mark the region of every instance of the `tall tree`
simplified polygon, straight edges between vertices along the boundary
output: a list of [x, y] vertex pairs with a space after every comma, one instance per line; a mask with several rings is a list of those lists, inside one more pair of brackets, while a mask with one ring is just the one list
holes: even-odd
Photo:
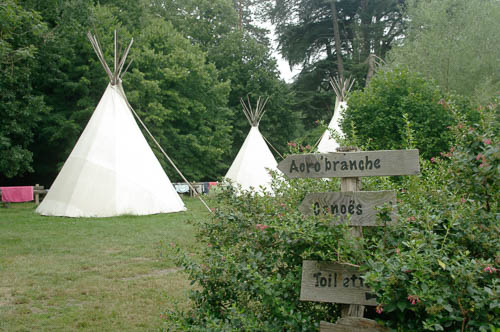
[[[364, 65], [363, 75], [359, 75], [358, 80], [363, 81], [367, 66], [366, 62], [370, 54], [374, 53], [378, 56], [383, 58], [391, 46], [395, 38], [402, 34], [402, 19], [401, 6], [404, 0], [379, 0], [375, 1], [357, 0], [319, 0], [315, 1], [299, 0], [276, 0], [274, 7], [267, 13], [276, 26], [276, 31], [278, 35], [279, 49], [285, 59], [289, 61], [290, 65], [309, 65], [323, 58], [327, 58], [334, 64], [338, 51], [344, 62], [349, 62], [346, 72], [353, 74], [360, 70], [355, 66]], [[338, 70], [333, 66], [331, 74], [337, 74]], [[338, 37], [335, 29], [338, 24]]]
[[238, 16], [233, 6], [232, 0], [185, 0], [181, 1], [163, 0], [151, 0], [151, 11], [155, 14], [171, 22], [173, 26], [194, 44], [198, 44], [205, 50], [211, 45], [216, 45], [223, 36], [237, 29], [238, 25]]
[[294, 101], [294, 96], [287, 85], [279, 79], [275, 60], [270, 56], [270, 50], [248, 34], [239, 31], [227, 35], [222, 39], [220, 44], [209, 49], [209, 59], [219, 68], [221, 78], [231, 82], [231, 89], [228, 106], [233, 110], [232, 123], [233, 129], [232, 134], [234, 142], [228, 160], [232, 160], [239, 150], [249, 130], [249, 125], [241, 110], [240, 98], [250, 96], [254, 102], [260, 96], [267, 96], [271, 98], [266, 106], [266, 113], [261, 122], [260, 128], [264, 136], [281, 152], [285, 150], [287, 142], [294, 137], [299, 129], [299, 113], [291, 111]]
[[[195, 180], [205, 180], [214, 179], [224, 172], [227, 166], [222, 157], [231, 144], [230, 123], [231, 110], [226, 106], [229, 89], [229, 83], [220, 78], [215, 66], [207, 62], [205, 53], [174, 29], [172, 24], [156, 17], [137, 37], [136, 50], [133, 54], [134, 68], [124, 82], [124, 87], [131, 103], [157, 138], [164, 149], [188, 178]], [[179, 176], [171, 170], [168, 175], [177, 180]], [[169, 167], [164, 158], [160, 158], [164, 165]]]
[[268, 33], [269, 31], [260, 24], [256, 24], [256, 22], [261, 22], [265, 20], [265, 11], [268, 6], [267, 2], [259, 0], [232, 0], [235, 9], [238, 15], [238, 30], [247, 32], [261, 44], [269, 46], [270, 42]]
[[299, 99], [305, 101], [298, 105], [305, 115], [305, 127], [311, 129], [315, 120], [319, 119], [328, 121], [332, 115], [334, 99], [328, 84], [329, 76], [353, 76], [360, 85], [364, 85], [374, 55], [380, 58], [384, 58], [395, 39], [402, 34], [402, 5], [405, 0], [378, 0], [374, 1], [360, 0], [277, 0], [267, 13], [276, 27], [279, 51], [291, 66], [300, 66], [302, 69], [294, 85], [294, 89]]
[[408, 24], [407, 37], [401, 40], [391, 53], [391, 62], [395, 65], [406, 65], [412, 70], [420, 72], [427, 77], [435, 79], [442, 89], [468, 96], [476, 96], [483, 102], [500, 91], [500, 54], [497, 47], [500, 43], [500, 5], [499, 1], [483, 0], [436, 0], [422, 1], [410, 0], [408, 7]]
[[[276, 63], [271, 54], [269, 40], [262, 35], [263, 29], [257, 27], [253, 17], [261, 14], [255, 13], [254, 6], [260, 7], [261, 3], [254, 0], [209, 0], [197, 1], [191, 0], [179, 2], [164, 0], [155, 0], [154, 10], [179, 29], [188, 39], [201, 46], [207, 53], [207, 60], [215, 65], [220, 73], [220, 80], [229, 81], [231, 89], [227, 106], [232, 110], [231, 122], [233, 143], [232, 148], [225, 156], [225, 162], [230, 163], [234, 158], [245, 138], [248, 131], [248, 125], [241, 111], [240, 99], [248, 94], [255, 98], [259, 96], [271, 96], [270, 100], [266, 107], [267, 111], [261, 125], [262, 133], [282, 152], [286, 146], [286, 142], [294, 137], [299, 129], [299, 112], [290, 112], [294, 101], [294, 96], [284, 82], [280, 81]], [[275, 129], [266, 123], [272, 119], [281, 120], [273, 122]]]
[[339, 76], [341, 80], [344, 80], [344, 69], [342, 55], [340, 35], [339, 28], [337, 11], [336, 6], [336, 0], [331, 0], [330, 7], [331, 7], [332, 23], [334, 35], [335, 44], [335, 48], [337, 61], [338, 76]]
[[41, 117], [47, 110], [42, 96], [38, 95], [33, 89], [34, 73], [39, 65], [37, 57], [39, 48], [42, 43], [42, 37], [47, 29], [41, 18], [36, 12], [22, 7], [17, 1], [7, 0], [0, 3], [0, 139], [0, 178], [4, 179], [22, 175], [32, 171], [33, 152], [30, 145], [33, 141]]
[[[40, 68], [34, 73], [35, 79], [34, 89], [45, 97], [46, 102], [51, 111], [42, 119], [33, 144], [35, 173], [33, 177], [33, 181], [50, 184], [57, 174], [60, 167], [66, 159], [88, 120], [108, 82], [97, 59], [86, 37], [86, 32], [92, 30], [101, 35], [107, 35], [116, 27], [120, 26], [116, 19], [103, 19], [97, 25], [95, 12], [107, 13], [106, 7], [99, 7], [96, 11], [91, 1], [72, 0], [68, 1], [52, 1], [44, 2], [25, 0], [25, 5], [40, 11], [47, 18], [46, 23], [49, 29], [45, 35], [43, 47], [39, 49]], [[105, 34], [101, 33], [106, 30]]]

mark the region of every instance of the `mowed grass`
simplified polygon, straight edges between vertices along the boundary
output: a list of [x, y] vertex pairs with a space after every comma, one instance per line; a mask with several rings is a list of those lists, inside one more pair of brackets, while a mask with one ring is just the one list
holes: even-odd
[[191, 287], [183, 271], [177, 268], [165, 248], [172, 242], [190, 252], [196, 245], [193, 226], [187, 221], [207, 217], [208, 212], [197, 199], [184, 198], [188, 212], [143, 216], [126, 216], [110, 218], [78, 218], [44, 217], [35, 213], [33, 203], [11, 204], [10, 208], [0, 207], [0, 331], [68, 331], [77, 330], [100, 331], [122, 331], [153, 330], [164, 324], [162, 313], [177, 306], [188, 307], [187, 291]]

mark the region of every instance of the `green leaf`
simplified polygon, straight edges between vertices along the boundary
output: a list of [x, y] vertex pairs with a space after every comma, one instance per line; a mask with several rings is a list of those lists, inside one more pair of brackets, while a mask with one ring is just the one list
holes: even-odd
[[493, 296], [494, 296], [493, 292], [491, 288], [485, 286], [484, 289], [484, 290], [488, 295]]
[[400, 311], [404, 311], [408, 306], [408, 305], [407, 301], [403, 300], [405, 301], [401, 301], [397, 302], [397, 306]]

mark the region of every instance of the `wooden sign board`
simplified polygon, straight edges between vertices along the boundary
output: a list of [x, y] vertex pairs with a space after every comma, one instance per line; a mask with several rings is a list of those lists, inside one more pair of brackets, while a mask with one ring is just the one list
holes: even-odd
[[376, 296], [369, 288], [364, 285], [358, 268], [347, 265], [329, 262], [324, 262], [305, 260], [303, 262], [300, 300], [307, 301], [368, 305], [376, 306]]
[[357, 332], [361, 331], [366, 332], [389, 332], [389, 329], [378, 324], [376, 321], [364, 318], [358, 317], [342, 317], [334, 324], [322, 321], [320, 323], [320, 332]]
[[307, 194], [298, 209], [306, 216], [316, 215], [326, 215], [339, 216], [334, 222], [335, 225], [347, 223], [347, 216], [350, 215], [349, 225], [354, 226], [384, 226], [384, 224], [376, 224], [376, 217], [377, 211], [374, 209], [387, 203], [393, 205], [393, 212], [390, 219], [393, 223], [396, 219], [394, 208], [396, 204], [396, 195], [394, 191], [378, 191], [374, 192], [368, 191], [363, 192], [341, 192], [313, 193]]
[[289, 155], [278, 164], [278, 169], [290, 178], [320, 178], [343, 177], [384, 176], [409, 175], [414, 175], [419, 173], [419, 155], [418, 150], [384, 150], [382, 151], [352, 152], [340, 152], [321, 154], [307, 154]]

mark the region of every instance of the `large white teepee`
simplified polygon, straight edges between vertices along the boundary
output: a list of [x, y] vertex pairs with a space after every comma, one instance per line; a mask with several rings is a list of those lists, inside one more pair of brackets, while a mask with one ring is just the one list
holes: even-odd
[[[111, 81], [87, 125], [45, 198], [36, 211], [43, 215], [78, 217], [108, 217], [126, 214], [141, 215], [175, 212], [185, 210], [184, 205], [141, 132], [133, 117], [121, 85], [122, 69], [132, 41], [119, 61], [116, 53], [114, 73], [111, 71], [106, 63], [96, 38], [89, 33], [89, 38]], [[115, 34], [115, 54], [116, 52], [116, 32]]]
[[343, 114], [347, 108], [346, 98], [355, 80], [350, 81], [350, 78], [344, 80], [342, 79], [331, 78], [330, 83], [336, 94], [336, 101], [334, 110], [334, 114], [328, 126], [328, 128], [323, 134], [317, 146], [318, 152], [322, 153], [335, 152], [339, 146], [339, 144], [335, 138], [331, 136], [331, 130], [338, 134], [340, 138], [344, 137], [340, 124], [343, 118]]
[[241, 190], [251, 190], [251, 188], [261, 193], [259, 190], [262, 186], [267, 192], [271, 192], [271, 186], [272, 178], [268, 170], [280, 172], [277, 168], [277, 163], [275, 159], [258, 128], [259, 123], [264, 113], [264, 109], [267, 99], [263, 103], [259, 97], [255, 110], [251, 108], [250, 102], [246, 105], [242, 98], [241, 101], [244, 113], [251, 125], [251, 129], [225, 177], [226, 179], [230, 179], [233, 184], [241, 186]]

